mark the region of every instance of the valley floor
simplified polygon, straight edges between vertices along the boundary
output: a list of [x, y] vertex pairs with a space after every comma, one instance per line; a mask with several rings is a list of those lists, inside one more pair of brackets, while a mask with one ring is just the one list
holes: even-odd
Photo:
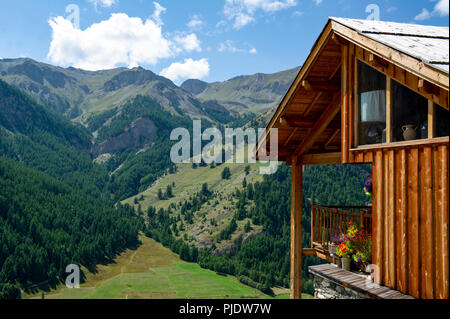
[[[185, 298], [189, 299], [202, 298], [214, 298], [218, 299], [237, 298], [273, 298], [257, 290], [242, 284], [235, 277], [220, 275], [210, 270], [202, 269], [198, 264], [184, 262], [180, 260], [178, 256], [152, 239], [141, 236], [142, 245], [137, 250], [127, 250], [115, 260], [115, 264], [105, 265], [99, 265], [95, 274], [86, 271], [86, 282], [78, 289], [69, 289], [64, 286], [45, 294], [45, 298], [50, 299], [162, 299]], [[274, 298], [288, 298], [288, 289], [274, 289], [278, 295]], [[23, 298], [42, 298], [41, 292], [31, 295], [24, 295]]]

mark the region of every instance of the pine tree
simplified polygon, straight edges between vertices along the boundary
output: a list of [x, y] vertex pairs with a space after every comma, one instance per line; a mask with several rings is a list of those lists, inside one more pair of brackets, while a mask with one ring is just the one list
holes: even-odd
[[244, 231], [247, 233], [251, 231], [252, 230], [251, 226], [250, 221], [248, 221], [244, 228]]
[[173, 197], [172, 186], [170, 185], [168, 185], [166, 189], [166, 198], [171, 198]]
[[222, 179], [226, 180], [230, 179], [231, 175], [231, 171], [230, 171], [229, 167], [225, 167], [223, 171], [222, 172], [221, 177], [222, 175]]

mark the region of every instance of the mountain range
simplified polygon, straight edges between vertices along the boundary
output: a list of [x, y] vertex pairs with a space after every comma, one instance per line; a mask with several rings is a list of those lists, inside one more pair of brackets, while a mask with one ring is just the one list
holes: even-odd
[[[179, 254], [181, 259], [198, 263], [203, 267], [221, 273], [237, 275], [240, 281], [266, 291], [275, 285], [289, 286], [290, 169], [282, 164], [274, 177], [258, 175], [258, 164], [173, 164], [170, 158], [171, 145], [170, 134], [174, 128], [183, 127], [191, 131], [193, 119], [204, 119], [203, 129], [208, 125], [219, 127], [264, 126], [298, 72], [297, 68], [273, 74], [258, 74], [238, 77], [222, 82], [208, 83], [198, 80], [188, 80], [180, 86], [143, 68], [109, 70], [92, 72], [71, 68], [62, 68], [22, 58], [0, 60], [0, 197], [0, 296], [17, 296], [17, 290], [42, 281], [57, 285], [65, 275], [64, 265], [70, 260], [89, 268], [101, 263], [110, 262], [123, 250], [137, 245], [137, 234], [144, 233]], [[360, 186], [372, 168], [334, 167], [308, 168], [304, 174], [306, 210], [312, 201], [339, 205], [361, 205], [365, 198]], [[312, 281], [303, 277], [307, 293], [314, 291]], [[309, 232], [310, 221], [305, 213], [304, 227], [305, 235]], [[305, 257], [304, 267], [318, 262]], [[26, 273], [17, 271], [25, 268], [31, 270]]]
[[224, 82], [207, 83], [199, 80], [187, 80], [179, 87], [169, 80], [141, 67], [131, 69], [121, 68], [93, 72], [72, 68], [63, 68], [39, 62], [26, 58], [0, 60], [0, 79], [19, 89], [50, 111], [85, 126], [92, 136], [91, 154], [95, 157], [105, 158], [127, 149], [131, 149], [136, 152], [148, 147], [156, 133], [153, 123], [148, 119], [143, 119], [138, 116], [124, 126], [107, 139], [101, 138], [101, 130], [114, 125], [118, 117], [123, 117], [124, 106], [138, 96], [147, 97], [161, 106], [164, 111], [171, 115], [191, 119], [203, 119], [212, 124], [230, 125], [232, 123], [240, 126], [277, 105], [298, 72], [297, 68], [273, 74], [258, 74], [247, 76], [239, 76]]
[[[180, 86], [175, 85], [172, 81], [140, 67], [131, 69], [121, 68], [93, 72], [72, 68], [63, 68], [39, 62], [26, 58], [0, 60], [0, 81], [2, 81], [3, 99], [7, 99], [9, 92], [14, 92], [14, 103], [5, 103], [1, 112], [4, 118], [0, 122], [3, 139], [8, 138], [9, 145], [19, 145], [18, 136], [33, 142], [33, 152], [45, 145], [40, 139], [22, 128], [32, 127], [57, 136], [59, 142], [62, 134], [69, 147], [89, 157], [111, 176], [109, 187], [115, 190], [118, 199], [131, 196], [146, 188], [171, 166], [168, 156], [170, 152], [167, 141], [171, 130], [177, 127], [191, 127], [191, 119], [202, 119], [211, 125], [243, 126], [261, 115], [266, 117], [281, 99], [296, 75], [298, 68], [272, 74], [258, 74], [247, 76], [239, 76], [224, 82], [207, 83], [199, 80], [188, 80]], [[24, 158], [23, 152], [14, 151], [9, 146], [8, 153], [14, 158]], [[14, 138], [4, 132], [15, 133]]]

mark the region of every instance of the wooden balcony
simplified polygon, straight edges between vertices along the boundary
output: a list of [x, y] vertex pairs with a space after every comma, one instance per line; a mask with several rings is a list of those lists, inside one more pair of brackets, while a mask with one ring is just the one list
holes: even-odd
[[338, 237], [342, 234], [346, 233], [349, 221], [352, 221], [370, 233], [372, 233], [372, 207], [368, 206], [323, 206], [313, 204], [311, 211], [311, 239], [312, 247], [315, 251], [316, 256], [325, 260], [332, 261], [329, 248], [332, 238]]

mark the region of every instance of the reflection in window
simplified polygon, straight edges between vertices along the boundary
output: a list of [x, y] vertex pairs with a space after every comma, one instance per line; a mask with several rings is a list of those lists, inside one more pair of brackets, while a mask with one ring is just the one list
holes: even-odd
[[397, 82], [392, 79], [392, 104], [393, 120], [392, 125], [393, 141], [405, 141], [428, 138], [428, 100], [422, 96], [418, 94]]
[[359, 144], [362, 145], [382, 143], [386, 141], [386, 76], [362, 62], [358, 60], [358, 90], [359, 96], [358, 100], [359, 104]]
[[442, 107], [438, 105], [435, 105], [435, 116], [436, 122], [435, 120], [436, 130], [436, 137], [442, 137], [449, 136], [449, 111]]

